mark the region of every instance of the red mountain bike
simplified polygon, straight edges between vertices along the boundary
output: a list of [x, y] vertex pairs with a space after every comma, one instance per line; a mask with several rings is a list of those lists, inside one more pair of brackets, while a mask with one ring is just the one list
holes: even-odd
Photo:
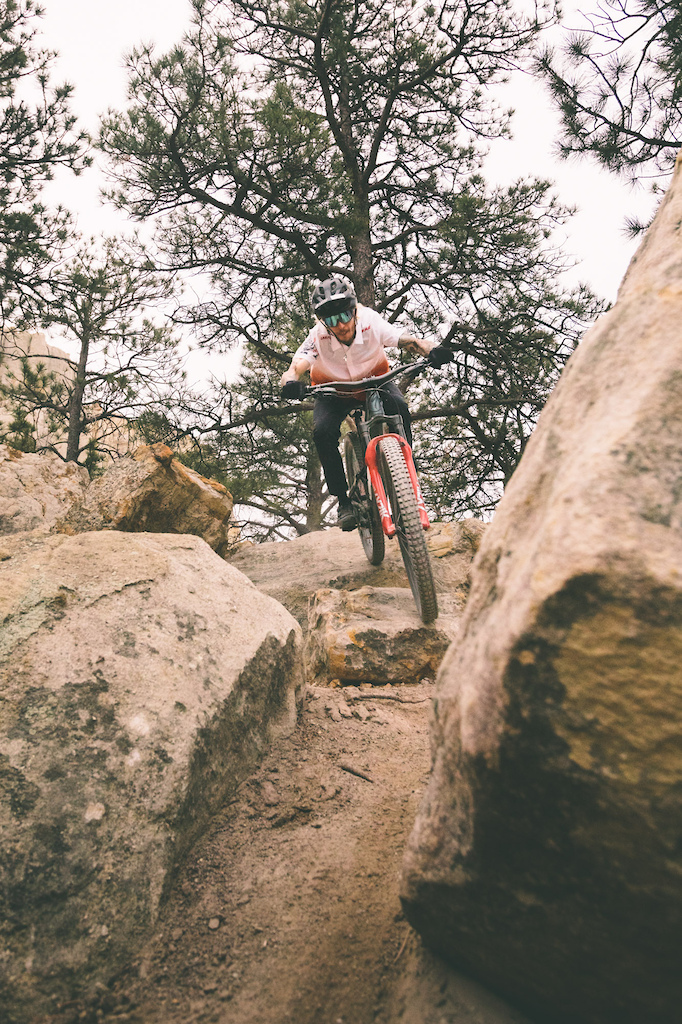
[[373, 565], [379, 565], [385, 558], [385, 537], [397, 536], [403, 560], [418, 612], [425, 623], [433, 622], [439, 614], [430, 560], [423, 533], [430, 526], [410, 447], [406, 439], [401, 416], [386, 413], [381, 387], [400, 375], [412, 379], [430, 365], [426, 358], [405, 366], [401, 366], [385, 374], [357, 381], [341, 381], [310, 387], [307, 393], [336, 395], [364, 393], [364, 404], [350, 413], [355, 425], [344, 438], [344, 457], [349, 488], [348, 494], [354, 510], [360, 536], [366, 556]]

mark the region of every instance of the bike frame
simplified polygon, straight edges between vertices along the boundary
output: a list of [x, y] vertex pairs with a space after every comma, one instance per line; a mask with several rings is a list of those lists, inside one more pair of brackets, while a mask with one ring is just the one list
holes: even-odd
[[[399, 442], [416, 500], [421, 526], [425, 531], [431, 527], [415, 467], [411, 448], [405, 437], [397, 431], [403, 431], [401, 416], [386, 414], [381, 393], [381, 385], [404, 373], [415, 375], [430, 364], [425, 359], [406, 366], [402, 366], [379, 377], [350, 382], [335, 382], [311, 388], [310, 393], [333, 394], [342, 398], [345, 392], [365, 390], [364, 411], [357, 410], [354, 415], [359, 435], [363, 443], [365, 463], [379, 511], [383, 533], [390, 539], [395, 536], [397, 531], [391, 515], [387, 496], [377, 463], [377, 445], [382, 438], [391, 437]], [[388, 433], [373, 433], [373, 428], [382, 429], [385, 422], [395, 429]]]

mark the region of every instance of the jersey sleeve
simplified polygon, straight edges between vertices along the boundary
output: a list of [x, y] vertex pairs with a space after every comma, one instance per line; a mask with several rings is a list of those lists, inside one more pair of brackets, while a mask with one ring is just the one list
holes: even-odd
[[397, 347], [400, 338], [404, 331], [404, 327], [390, 323], [374, 310], [366, 310], [370, 315], [372, 329], [380, 343], [385, 347]]
[[296, 351], [294, 355], [294, 360], [301, 359], [307, 361], [311, 367], [318, 357], [318, 352], [315, 343], [315, 331], [313, 329]]

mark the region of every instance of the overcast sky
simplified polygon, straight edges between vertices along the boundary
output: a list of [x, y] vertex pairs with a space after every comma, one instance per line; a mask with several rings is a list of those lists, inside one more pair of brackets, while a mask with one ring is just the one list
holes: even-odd
[[[612, 301], [636, 245], [623, 236], [623, 223], [627, 213], [647, 217], [653, 202], [645, 190], [634, 191], [590, 162], [556, 162], [551, 153], [558, 119], [551, 109], [542, 85], [528, 76], [518, 75], [504, 91], [504, 105], [515, 107], [515, 141], [494, 143], [487, 165], [489, 179], [504, 184], [524, 175], [544, 176], [557, 182], [557, 191], [563, 202], [579, 209], [568, 228], [566, 248], [581, 261], [571, 278], [587, 281], [595, 291]], [[71, 81], [75, 87], [73, 108], [86, 127], [95, 133], [100, 115], [109, 107], [120, 108], [125, 104], [126, 80], [123, 55], [141, 42], [153, 41], [161, 53], [180, 38], [191, 22], [189, 4], [184, 0], [43, 0], [45, 15], [42, 21], [44, 43], [59, 53], [55, 79]], [[115, 232], [126, 228], [120, 214], [101, 205], [98, 197], [101, 181], [94, 172], [77, 178], [63, 176], [52, 187], [50, 195], [78, 214], [80, 229], [86, 233]]]
[[[71, 106], [85, 127], [93, 134], [97, 133], [100, 115], [110, 108], [119, 109], [125, 105], [127, 80], [124, 64], [125, 54], [141, 43], [153, 41], [160, 53], [178, 41], [190, 23], [190, 6], [185, 0], [42, 0], [41, 38], [45, 46], [58, 52], [53, 78], [55, 82], [69, 81], [75, 88]], [[77, 214], [81, 230], [87, 233], [120, 231], [125, 223], [120, 214], [102, 205], [99, 198], [102, 181], [100, 175], [86, 173], [75, 179], [73, 175], [61, 175], [49, 195]]]

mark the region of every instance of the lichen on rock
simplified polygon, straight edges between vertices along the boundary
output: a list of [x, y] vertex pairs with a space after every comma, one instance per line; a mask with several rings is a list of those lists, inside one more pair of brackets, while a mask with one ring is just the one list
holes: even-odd
[[353, 591], [321, 590], [312, 599], [309, 614], [309, 625], [305, 640], [305, 655], [308, 682], [312, 685], [328, 685], [335, 680], [345, 683], [368, 682], [378, 684], [399, 682], [409, 684], [418, 683], [426, 677], [433, 679], [450, 644], [456, 635], [460, 612], [456, 600], [443, 595], [438, 620], [430, 625], [421, 624], [410, 589], [404, 588], [383, 588], [363, 587]]

